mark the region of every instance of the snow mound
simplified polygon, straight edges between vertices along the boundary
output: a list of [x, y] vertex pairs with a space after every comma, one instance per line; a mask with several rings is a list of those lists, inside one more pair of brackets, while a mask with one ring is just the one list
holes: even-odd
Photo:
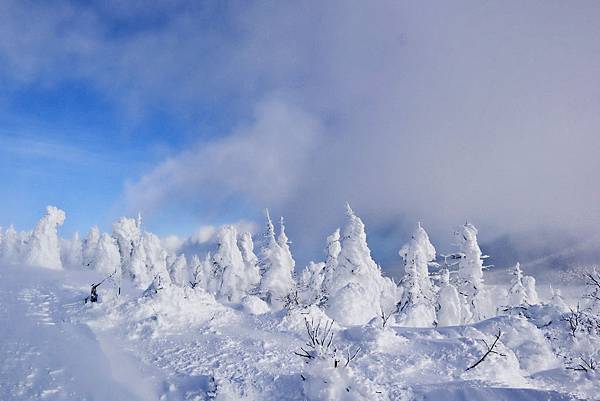
[[193, 289], [189, 287], [181, 287], [173, 285], [168, 285], [154, 293], [146, 291], [142, 297], [124, 303], [118, 311], [122, 319], [126, 320], [130, 326], [130, 338], [153, 337], [177, 333], [184, 329], [190, 329], [214, 320], [223, 320], [236, 321], [235, 311], [218, 303], [212, 295], [201, 289]]
[[[304, 336], [306, 333], [306, 322], [311, 322], [315, 325], [319, 324], [319, 322], [324, 325], [332, 320], [325, 313], [322, 309], [314, 305], [309, 305], [311, 306], [293, 308], [287, 311], [278, 326], [279, 330], [290, 331]], [[334, 329], [339, 329], [339, 327], [334, 321]]]
[[243, 298], [241, 302], [243, 311], [249, 314], [254, 315], [259, 315], [264, 314], [270, 312], [270, 308], [268, 304], [264, 301], [258, 297], [253, 295], [248, 295]]

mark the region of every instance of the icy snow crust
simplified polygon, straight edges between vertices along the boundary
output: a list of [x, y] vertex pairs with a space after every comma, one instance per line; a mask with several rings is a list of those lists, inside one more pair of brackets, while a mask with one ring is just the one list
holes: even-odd
[[[295, 400], [316, 399], [427, 400], [553, 400], [598, 399], [599, 376], [565, 369], [558, 351], [571, 349], [568, 328], [557, 309], [548, 305], [529, 308], [525, 316], [517, 311], [469, 325], [440, 328], [411, 328], [388, 325], [384, 330], [376, 320], [366, 325], [345, 327], [334, 324], [334, 340], [339, 350], [361, 348], [349, 371], [318, 366], [308, 370], [304, 359], [292, 354], [307, 342], [305, 318], [315, 321], [328, 319], [317, 306], [268, 313], [256, 297], [239, 304], [221, 304], [203, 290], [170, 285], [155, 293], [144, 293], [132, 287], [123, 289], [121, 297], [109, 297], [110, 285], [101, 294], [105, 300], [97, 304], [84, 304], [82, 299], [89, 294], [89, 282], [97, 282], [100, 276], [97, 272], [56, 271], [22, 266], [2, 266], [0, 270], [0, 324], [2, 335], [0, 374], [0, 400], [31, 400], [36, 399], [77, 400]], [[321, 394], [318, 380], [302, 381], [315, 372], [341, 376], [334, 381], [369, 393], [361, 399], [360, 391], [331, 393], [337, 398], [307, 398], [305, 394]], [[482, 339], [490, 342], [499, 328], [503, 334], [498, 348], [506, 357], [492, 355], [475, 369], [465, 372], [466, 368], [480, 357], [485, 349]]]

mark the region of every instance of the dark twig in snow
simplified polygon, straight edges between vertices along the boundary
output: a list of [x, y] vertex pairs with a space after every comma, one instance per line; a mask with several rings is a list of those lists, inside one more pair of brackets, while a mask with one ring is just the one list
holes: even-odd
[[586, 360], [585, 358], [581, 356], [580, 358], [581, 362], [575, 366], [570, 366], [566, 368], [566, 369], [570, 370], [588, 372], [597, 370], [597, 365], [595, 361], [590, 356], [590, 358]]
[[386, 328], [385, 327], [389, 319], [393, 314], [393, 311], [390, 311], [387, 315], [385, 312], [382, 306], [380, 308], [380, 312], [381, 312], [380, 316], [382, 320], [382, 328]]
[[586, 285], [592, 287], [592, 292], [586, 295], [587, 297], [595, 300], [600, 302], [600, 274], [595, 271], [583, 274], [586, 280]]
[[576, 333], [580, 325], [581, 321], [581, 315], [580, 306], [578, 302], [576, 309], [577, 310], [573, 310], [571, 307], [570, 310], [571, 313], [567, 316], [562, 318], [563, 321], [567, 321], [569, 324], [570, 329], [572, 337], [574, 338], [576, 337]]
[[491, 346], [483, 339], [480, 340], [486, 345], [487, 349], [487, 350], [484, 354], [477, 362], [470, 366], [464, 371], [466, 371], [470, 370], [474, 368], [484, 361], [487, 356], [491, 354], [495, 354], [504, 357], [507, 355], [498, 352], [494, 350], [500, 338], [502, 333], [498, 329], [498, 333], [495, 337], [494, 341]]

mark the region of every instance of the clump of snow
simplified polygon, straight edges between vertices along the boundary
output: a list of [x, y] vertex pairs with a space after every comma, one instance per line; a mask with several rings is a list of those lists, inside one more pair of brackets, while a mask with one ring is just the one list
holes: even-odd
[[244, 312], [253, 315], [259, 315], [264, 314], [270, 312], [270, 308], [268, 304], [264, 301], [258, 297], [253, 295], [248, 295], [242, 298], [241, 302]]
[[153, 285], [152, 289], [146, 291], [142, 297], [129, 301], [118, 308], [119, 316], [131, 325], [130, 338], [138, 338], [146, 336], [155, 337], [176, 333], [183, 329], [191, 329], [216, 318], [223, 319], [232, 318], [236, 312], [218, 303], [212, 295], [201, 289], [192, 289], [188, 287], [181, 287], [174, 285]]
[[[323, 325], [331, 320], [322, 309], [314, 305], [292, 308], [286, 312], [278, 326], [280, 330], [291, 331], [303, 335], [306, 333], [306, 322], [313, 322], [316, 326], [321, 322]], [[339, 327], [336, 322], [332, 322], [333, 328], [335, 329]]]

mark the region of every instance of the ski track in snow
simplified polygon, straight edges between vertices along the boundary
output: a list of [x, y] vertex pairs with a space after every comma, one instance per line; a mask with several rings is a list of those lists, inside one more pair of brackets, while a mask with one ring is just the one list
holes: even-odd
[[66, 288], [62, 286], [63, 273], [49, 272], [37, 269], [26, 271], [4, 267], [0, 272], [0, 336], [2, 343], [0, 350], [0, 400], [8, 400], [145, 400], [133, 394], [126, 387], [114, 380], [109, 363], [96, 338], [86, 325], [71, 320], [71, 316], [83, 307], [81, 292]]

